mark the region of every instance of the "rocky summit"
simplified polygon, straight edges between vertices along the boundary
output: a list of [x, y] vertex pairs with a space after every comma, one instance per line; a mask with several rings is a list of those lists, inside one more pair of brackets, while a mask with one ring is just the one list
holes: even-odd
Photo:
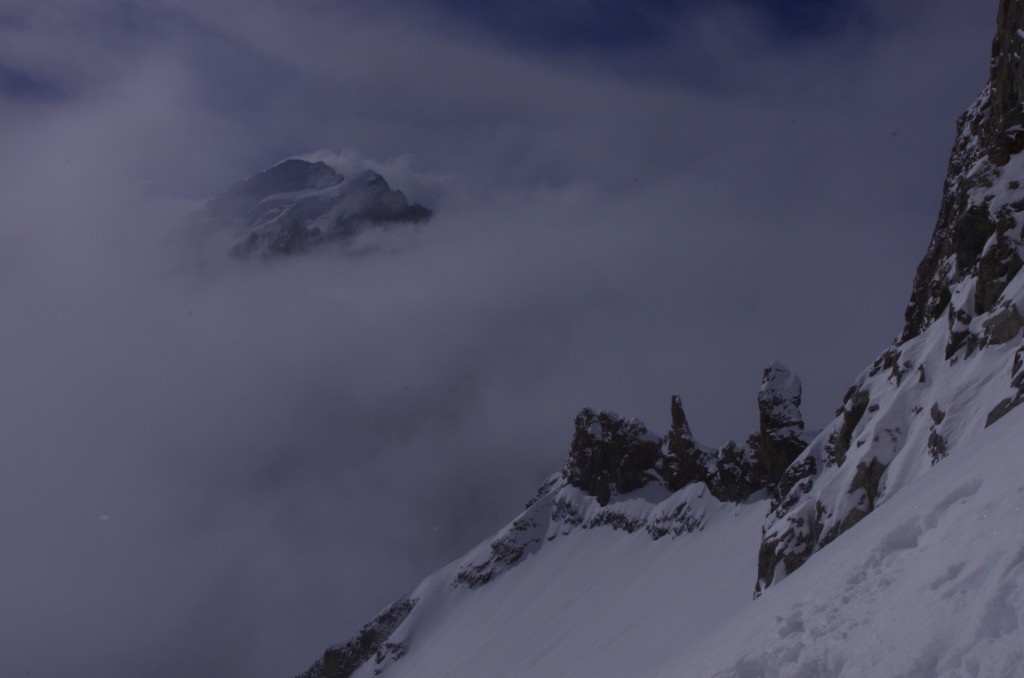
[[[678, 395], [669, 400], [670, 428], [662, 436], [638, 420], [586, 407], [576, 416], [566, 461], [511, 523], [388, 607], [349, 642], [329, 649], [304, 675], [312, 678], [395, 676], [685, 676], [731, 678], [762, 676], [1021, 676], [1024, 665], [1024, 459], [1019, 452], [1024, 420], [1024, 348], [1024, 0], [1000, 0], [989, 81], [958, 124], [935, 231], [917, 269], [900, 336], [854, 380], [823, 430], [807, 431], [801, 409], [804, 396], [800, 380], [779, 362], [765, 368], [756, 398], [759, 427], [742, 440], [711, 448], [697, 441]], [[309, 181], [334, 181], [320, 169], [309, 168]]]
[[417, 203], [410, 203], [401, 191], [394, 190], [380, 174], [367, 170], [347, 178], [325, 163], [292, 158], [238, 183], [209, 202], [197, 218], [205, 228], [229, 235], [231, 253], [244, 257], [263, 257], [301, 253], [327, 243], [347, 241], [366, 229], [422, 222], [432, 218], [433, 211]]

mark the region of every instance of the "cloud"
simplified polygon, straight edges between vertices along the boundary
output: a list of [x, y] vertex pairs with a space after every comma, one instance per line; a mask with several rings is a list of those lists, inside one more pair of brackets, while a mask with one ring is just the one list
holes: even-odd
[[[354, 630], [381, 606], [508, 520], [565, 455], [574, 413], [585, 405], [641, 416], [656, 430], [668, 426], [668, 396], [680, 391], [698, 438], [715, 445], [756, 426], [754, 398], [763, 365], [779, 358], [803, 377], [809, 423], [823, 425], [848, 384], [898, 330], [913, 268], [928, 239], [955, 117], [983, 81], [991, 12], [953, 2], [915, 3], [908, 12], [865, 2], [881, 29], [849, 28], [824, 40], [780, 44], [761, 15], [743, 6], [717, 6], [662, 30], [675, 37], [664, 49], [638, 44], [608, 54], [532, 52], [515, 43], [498, 45], [439, 10], [311, 2], [130, 4], [87, 2], [13, 4], [0, 25], [3, 59], [21, 72], [59, 83], [67, 98], [4, 98], [0, 108], [0, 308], [4, 353], [0, 391], [6, 469], [0, 476], [0, 605], [11, 613], [0, 626], [0, 672], [16, 675], [287, 675]], [[205, 198], [282, 157], [310, 153], [347, 169], [371, 167], [439, 212], [430, 225], [367, 236], [350, 254], [328, 253], [266, 264], [198, 258], [182, 218]]]

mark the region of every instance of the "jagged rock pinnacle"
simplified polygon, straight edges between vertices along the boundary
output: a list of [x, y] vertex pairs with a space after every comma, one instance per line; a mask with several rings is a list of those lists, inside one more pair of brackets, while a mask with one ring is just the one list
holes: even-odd
[[803, 438], [804, 424], [800, 410], [802, 392], [801, 381], [781, 364], [774, 362], [765, 369], [758, 397], [760, 419], [759, 442], [759, 460], [767, 475], [768, 483], [776, 484], [786, 469], [804, 449], [805, 445]]
[[675, 491], [693, 482], [706, 481], [708, 476], [706, 461], [694, 439], [679, 396], [675, 394], [671, 400], [671, 427], [665, 439], [664, 460], [662, 464], [661, 473], [670, 490]]

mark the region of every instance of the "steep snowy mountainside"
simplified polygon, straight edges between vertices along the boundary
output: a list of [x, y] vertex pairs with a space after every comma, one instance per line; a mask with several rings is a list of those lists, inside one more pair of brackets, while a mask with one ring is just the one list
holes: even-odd
[[[1015, 376], [1020, 374], [1019, 320], [1012, 332], [998, 321], [998, 313], [978, 318], [979, 348], [971, 353], [965, 346], [949, 359], [945, 358], [951, 330], [945, 323], [935, 323], [917, 337], [900, 345], [897, 352], [885, 355], [855, 382], [837, 418], [814, 440], [787, 471], [767, 522], [759, 563], [759, 590], [768, 586], [797, 569], [811, 556], [900, 492], [907, 485], [945, 462], [948, 456], [959, 453], [971, 454], [971, 442], [1005, 409], [1004, 400], [1016, 397]], [[1024, 279], [1016, 279], [1004, 293], [1011, 309], [1024, 303]]]
[[[381, 614], [348, 644], [330, 649], [305, 676], [389, 676], [415, 678], [537, 677], [736, 678], [831, 678], [836, 676], [1016, 678], [1024, 661], [1024, 457], [1018, 453], [1024, 420], [1021, 409], [951, 448], [947, 459], [905, 487], [791, 576], [752, 600], [751, 579], [760, 527], [768, 502], [762, 494], [740, 505], [716, 501], [699, 482], [673, 493], [656, 483], [602, 506], [593, 498], [554, 475], [531, 507], [493, 540], [436, 573]], [[679, 533], [656, 538], [651, 526], [684, 505], [700, 520], [696, 530], [676, 521]], [[609, 522], [601, 517], [609, 507], [620, 517]], [[556, 516], [551, 506], [573, 506]], [[513, 555], [503, 563], [495, 554]]]
[[237, 184], [209, 202], [198, 218], [208, 229], [229, 234], [231, 251], [240, 256], [268, 256], [300, 253], [322, 244], [349, 239], [367, 227], [425, 221], [432, 216], [431, 210], [417, 203], [410, 203], [401, 191], [394, 190], [380, 174], [369, 169], [346, 178], [324, 162], [314, 162], [293, 158], [284, 161]]
[[[1024, 434], [1024, 415], [1020, 410], [950, 447], [948, 458], [905, 486], [861, 522], [808, 561], [800, 570], [771, 588], [698, 644], [682, 642], [658, 670], [627, 675], [669, 678], [684, 676], [727, 678], [819, 678], [875, 676], [887, 678], [1017, 678], [1024, 670], [1024, 465], [1019, 442]], [[571, 670], [558, 674], [542, 668], [532, 675], [584, 675]], [[649, 609], [648, 614], [662, 614], [672, 623], [672, 611]]]
[[960, 119], [938, 222], [924, 259], [919, 265], [902, 335], [850, 388], [835, 419], [786, 472], [768, 519], [758, 565], [760, 591], [799, 567], [812, 555], [946, 456], [962, 440], [968, 440], [1024, 400], [1023, 355], [1018, 337], [1023, 326], [1024, 280], [1021, 276], [1024, 220], [1024, 110], [1022, 106], [1024, 75], [1020, 62], [1024, 49], [1024, 4], [1018, 0], [1002, 0], [989, 82], [973, 105]]

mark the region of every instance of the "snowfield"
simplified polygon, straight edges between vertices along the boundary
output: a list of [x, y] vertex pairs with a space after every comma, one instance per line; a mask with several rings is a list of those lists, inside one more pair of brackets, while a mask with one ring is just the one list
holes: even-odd
[[[720, 509], [700, 532], [654, 541], [644, 532], [627, 535], [612, 529], [579, 530], [553, 541], [486, 586], [473, 590], [452, 587], [451, 581], [461, 562], [435, 574], [411, 595], [421, 601], [392, 640], [409, 642], [409, 654], [386, 666], [388, 676], [425, 678], [466, 676], [619, 677], [824, 678], [830, 676], [884, 676], [916, 678], [931, 676], [1020, 677], [1024, 671], [1024, 458], [1024, 418], [1013, 413], [972, 438], [969, 450], [953, 450], [948, 458], [909, 485], [791, 575], [755, 600], [752, 596], [757, 548], [766, 500]], [[368, 677], [381, 668], [369, 661], [354, 676]]]

